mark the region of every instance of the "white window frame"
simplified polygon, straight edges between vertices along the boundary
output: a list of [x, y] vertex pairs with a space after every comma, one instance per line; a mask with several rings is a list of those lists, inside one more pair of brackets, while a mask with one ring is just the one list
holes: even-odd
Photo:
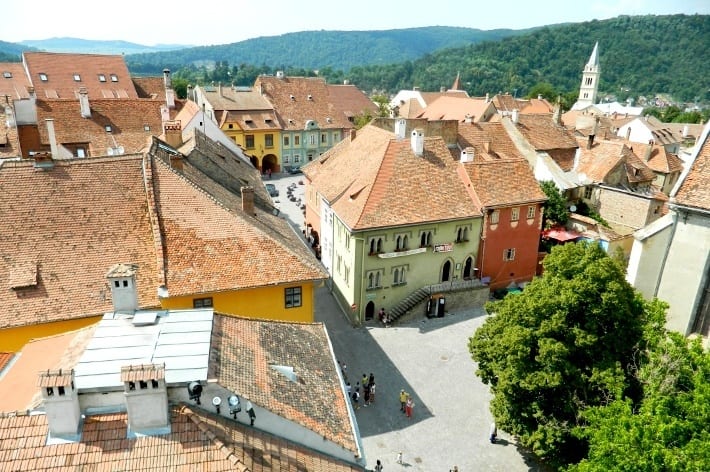
[[515, 258], [515, 252], [516, 252], [515, 248], [509, 248], [504, 250], [503, 256], [503, 260], [506, 261], [513, 261]]
[[495, 210], [491, 213], [490, 218], [490, 224], [499, 224], [500, 212], [499, 210]]
[[528, 206], [527, 217], [528, 219], [532, 219], [535, 218], [536, 214], [536, 207], [534, 206]]
[[511, 208], [511, 221], [514, 222], [519, 221], [520, 217], [520, 208], [518, 207], [515, 207]]

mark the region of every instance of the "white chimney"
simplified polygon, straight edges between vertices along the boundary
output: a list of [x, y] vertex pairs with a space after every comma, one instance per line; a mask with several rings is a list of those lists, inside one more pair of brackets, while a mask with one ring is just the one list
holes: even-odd
[[512, 112], [511, 117], [512, 122], [517, 124], [518, 123], [519, 111], [516, 109], [515, 108]]
[[411, 144], [412, 150], [416, 156], [423, 156], [424, 149], [424, 140], [423, 131], [420, 129], [414, 129], [411, 134]]
[[124, 384], [124, 391], [128, 420], [128, 436], [139, 432], [144, 434], [149, 431], [153, 434], [169, 433], [170, 429], [170, 419], [168, 405], [168, 398], [165, 380], [165, 364], [147, 364], [145, 365], [130, 365], [121, 367], [121, 380]]
[[684, 138], [688, 137], [689, 133], [689, 127], [688, 125], [684, 125], [682, 129], [682, 137]]
[[164, 85], [166, 89], [172, 88], [171, 82], [170, 69], [166, 68], [163, 70], [164, 80]]
[[119, 263], [112, 266], [106, 274], [111, 290], [114, 312], [133, 313], [138, 309], [138, 297], [136, 283], [136, 274], [138, 266], [134, 264]]
[[79, 98], [81, 113], [82, 118], [91, 118], [91, 111], [88, 96], [88, 90], [84, 87], [79, 88]]
[[164, 123], [170, 120], [170, 115], [169, 108], [165, 105], [161, 105], [160, 109], [161, 115], [161, 121]]
[[469, 124], [473, 123], [474, 117], [470, 114], [466, 114], [464, 118], [464, 122], [468, 124]]
[[276, 77], [279, 79], [283, 79], [284, 77], [284, 72], [280, 70], [276, 72]]
[[400, 140], [405, 138], [406, 128], [406, 120], [401, 118], [396, 120], [395, 119], [394, 128], [394, 132], [397, 139]]
[[461, 163], [473, 162], [474, 158], [474, 154], [475, 152], [473, 147], [467, 147], [461, 151], [460, 160]]
[[171, 89], [166, 89], [165, 94], [166, 92], [166, 104], [169, 110], [170, 109], [174, 109], [175, 107], [175, 94], [174, 90], [170, 88]]
[[79, 439], [79, 427], [81, 420], [81, 413], [77, 391], [74, 382], [74, 370], [65, 371], [61, 370], [55, 371], [49, 371], [39, 373], [38, 385], [41, 391], [43, 403], [46, 412], [50, 438], [59, 438], [75, 441]]

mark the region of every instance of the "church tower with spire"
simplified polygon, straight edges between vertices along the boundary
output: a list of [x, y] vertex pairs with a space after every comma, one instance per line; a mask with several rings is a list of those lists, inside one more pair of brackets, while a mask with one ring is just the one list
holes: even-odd
[[599, 65], [598, 42], [596, 42], [594, 48], [588, 61], [583, 70], [582, 79], [579, 96], [577, 102], [573, 108], [576, 109], [582, 109], [597, 102], [598, 84], [601, 70]]

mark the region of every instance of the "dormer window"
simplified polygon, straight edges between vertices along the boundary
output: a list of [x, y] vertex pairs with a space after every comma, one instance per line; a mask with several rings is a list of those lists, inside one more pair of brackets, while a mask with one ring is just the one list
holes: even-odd
[[46, 73], [39, 73], [39, 77], [41, 81], [46, 82], [48, 81], [48, 77]]
[[110, 125], [106, 125], [105, 127], [105, 131], [109, 133], [112, 132], [112, 127]]
[[144, 126], [144, 131], [148, 132], [149, 130], [150, 132], [151, 127], [150, 129], [150, 125], [146, 124]]
[[103, 74], [99, 74], [98, 77], [99, 82], [101, 82], [103, 83], [107, 81], [106, 76]]
[[74, 74], [73, 76], [73, 80], [76, 82], [81, 82], [81, 78], [80, 74]]
[[12, 73], [7, 71], [6, 71], [4, 72], [3, 73], [3, 77], [6, 78], [12, 78]]
[[114, 82], [118, 82], [118, 76], [115, 74], [110, 74], [111, 81]]

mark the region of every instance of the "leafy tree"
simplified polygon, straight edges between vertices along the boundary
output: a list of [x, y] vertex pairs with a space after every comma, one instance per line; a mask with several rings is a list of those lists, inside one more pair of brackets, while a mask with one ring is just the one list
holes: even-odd
[[584, 414], [588, 408], [607, 404], [626, 395], [638, 399], [639, 391], [632, 367], [635, 357], [651, 330], [663, 325], [664, 304], [657, 302], [647, 302], [626, 282], [624, 270], [597, 245], [589, 243], [571, 243], [555, 247], [543, 261], [544, 275], [533, 280], [520, 295], [506, 297], [500, 301], [490, 303], [485, 307], [491, 315], [469, 340], [469, 350], [478, 366], [477, 375], [490, 386], [493, 394], [491, 409], [499, 427], [519, 437], [522, 445], [553, 465], [561, 466], [577, 462], [587, 455], [587, 438], [580, 433], [586, 425]]
[[528, 99], [532, 98], [536, 98], [540, 95], [544, 98], [553, 103], [556, 101], [559, 94], [551, 84], [543, 82], [536, 84], [530, 88], [526, 97]]
[[589, 457], [570, 469], [575, 472], [638, 471], [678, 471], [707, 470], [710, 465], [710, 366], [710, 352], [703, 350], [699, 339], [690, 342], [678, 333], [671, 333], [651, 352], [649, 361], [640, 369], [638, 376], [644, 387], [644, 398], [638, 407], [630, 400], [618, 399], [608, 405], [591, 409], [585, 415], [590, 425], [581, 433], [590, 443]]
[[560, 191], [556, 186], [553, 181], [544, 181], [540, 183], [540, 187], [547, 197], [547, 200], [544, 205], [544, 227], [549, 228], [556, 225], [564, 225], [569, 218], [569, 213], [566, 206], [566, 202]]

